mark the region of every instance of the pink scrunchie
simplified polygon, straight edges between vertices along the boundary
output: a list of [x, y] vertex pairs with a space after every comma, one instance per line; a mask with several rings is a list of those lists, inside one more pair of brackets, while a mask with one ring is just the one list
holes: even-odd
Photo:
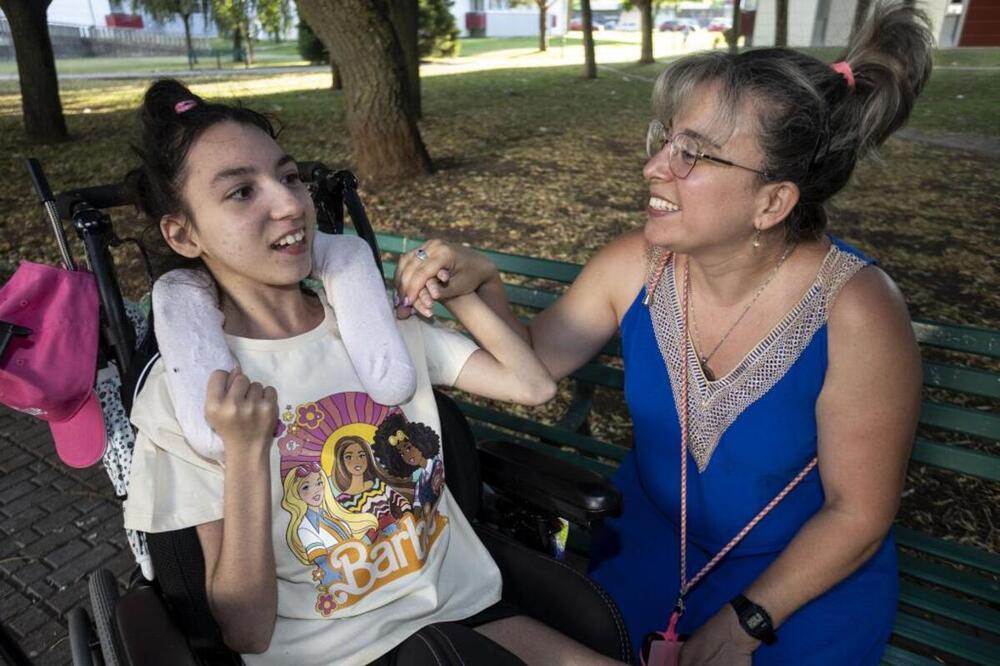
[[850, 89], [855, 89], [855, 80], [852, 69], [848, 62], [844, 61], [839, 61], [831, 64], [831, 69], [841, 74], [846, 81]]
[[184, 100], [176, 103], [174, 108], [175, 114], [182, 114], [197, 106], [197, 101], [188, 99], [190, 100]]

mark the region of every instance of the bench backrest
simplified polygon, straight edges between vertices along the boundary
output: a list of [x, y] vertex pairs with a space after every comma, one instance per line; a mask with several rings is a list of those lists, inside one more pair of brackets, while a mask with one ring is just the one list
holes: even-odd
[[[920, 429], [914, 445], [912, 461], [1000, 482], [1000, 456], [987, 452], [1000, 438], [1000, 416], [997, 412], [997, 400], [1000, 396], [1000, 372], [996, 370], [1000, 356], [1000, 332], [979, 328], [917, 320], [913, 324], [915, 334], [922, 347], [925, 395], [920, 418]], [[583, 268], [578, 264], [482, 250], [496, 264], [503, 275], [508, 297], [512, 304], [526, 311], [539, 311], [555, 301]], [[624, 373], [612, 360], [620, 357], [620, 344], [617, 337], [602, 349], [602, 354], [573, 374], [578, 383], [623, 389]], [[394, 256], [420, 246], [424, 239], [379, 234], [378, 241], [383, 251]], [[619, 461], [628, 448], [613, 445], [594, 454]], [[388, 278], [395, 274], [394, 258], [385, 264]], [[435, 313], [444, 318], [451, 315], [439, 305]]]

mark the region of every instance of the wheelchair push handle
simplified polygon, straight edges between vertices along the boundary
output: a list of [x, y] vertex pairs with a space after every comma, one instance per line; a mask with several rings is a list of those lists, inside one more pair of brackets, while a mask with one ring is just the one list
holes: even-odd
[[316, 188], [315, 200], [320, 231], [333, 234], [343, 233], [345, 208], [350, 216], [354, 228], [358, 236], [367, 242], [371, 248], [377, 268], [384, 279], [385, 273], [376, 236], [367, 216], [364, 206], [357, 193], [358, 180], [350, 170], [332, 171], [321, 162], [313, 161], [298, 162], [299, 175], [304, 182], [314, 184]]
[[55, 236], [63, 265], [67, 270], [76, 271], [76, 266], [69, 249], [59, 212], [50, 188], [39, 160], [35, 158], [27, 158], [26, 165], [34, 187], [39, 196], [51, 225]]

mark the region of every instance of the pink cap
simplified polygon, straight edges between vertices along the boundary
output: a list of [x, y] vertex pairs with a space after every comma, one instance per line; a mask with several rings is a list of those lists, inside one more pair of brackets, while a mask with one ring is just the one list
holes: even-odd
[[65, 463], [73, 467], [87, 467], [98, 461], [105, 450], [106, 433], [100, 404], [94, 392], [99, 322], [97, 289], [93, 275], [85, 271], [70, 271], [25, 261], [0, 290], [0, 321], [31, 329], [28, 336], [13, 336], [0, 357], [0, 403], [49, 422], [58, 454]]

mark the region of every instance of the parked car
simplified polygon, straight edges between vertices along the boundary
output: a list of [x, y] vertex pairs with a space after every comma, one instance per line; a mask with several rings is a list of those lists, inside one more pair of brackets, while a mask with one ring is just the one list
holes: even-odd
[[[569, 28], [570, 31], [583, 31], [583, 26], [582, 19], [578, 18], [570, 19]], [[606, 28], [595, 20], [592, 20], [592, 31], [601, 31]]]
[[668, 19], [662, 22], [659, 27], [659, 31], [668, 31], [679, 32], [684, 30], [685, 26], [691, 31], [696, 31], [700, 29], [698, 22], [692, 19], [684, 18], [675, 18], [673, 19]]
[[714, 19], [710, 22], [706, 28], [706, 30], [714, 32], [723, 32], [729, 29], [731, 25], [729, 21], [720, 18], [718, 19]]

